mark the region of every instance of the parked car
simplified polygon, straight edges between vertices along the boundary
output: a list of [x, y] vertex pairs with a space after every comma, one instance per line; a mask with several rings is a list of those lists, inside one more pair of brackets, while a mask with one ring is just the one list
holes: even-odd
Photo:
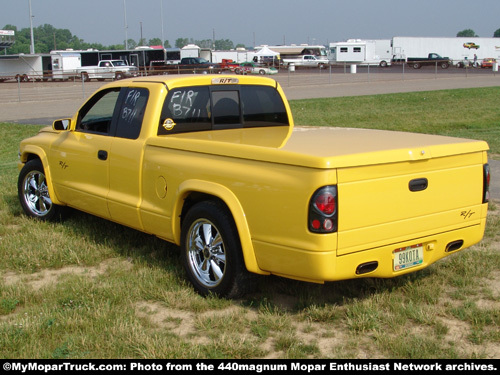
[[481, 68], [486, 68], [490, 67], [491, 68], [496, 61], [496, 59], [494, 58], [484, 58], [481, 63]]
[[261, 65], [251, 62], [247, 62], [240, 64], [240, 68], [234, 71], [238, 74], [258, 74], [262, 75], [273, 74], [277, 74], [278, 70], [277, 69], [273, 67], [269, 67]]

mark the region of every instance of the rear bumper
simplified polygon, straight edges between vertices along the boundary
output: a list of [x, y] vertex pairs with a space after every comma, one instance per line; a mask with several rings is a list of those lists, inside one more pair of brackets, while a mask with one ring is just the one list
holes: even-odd
[[[311, 282], [322, 283], [328, 281], [336, 281], [364, 277], [389, 278], [420, 270], [449, 255], [464, 249], [477, 243], [482, 239], [485, 227], [486, 219], [481, 219], [479, 223], [459, 229], [397, 243], [344, 255], [338, 257], [336, 251], [324, 252], [305, 251], [281, 246], [263, 243], [254, 243], [258, 263], [261, 270], [284, 277]], [[410, 268], [394, 272], [393, 263], [395, 255], [394, 250], [414, 245], [422, 243], [424, 256], [422, 263]], [[358, 273], [362, 264], [367, 266], [360, 269], [366, 273]], [[454, 244], [453, 249], [446, 251], [450, 244]], [[461, 246], [456, 246], [457, 242]]]

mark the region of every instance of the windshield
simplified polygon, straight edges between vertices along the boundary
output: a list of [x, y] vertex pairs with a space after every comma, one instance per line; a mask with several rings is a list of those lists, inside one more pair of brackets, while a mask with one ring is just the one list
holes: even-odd
[[121, 60], [117, 60], [119, 61], [113, 61], [114, 66], [126, 66], [125, 62]]

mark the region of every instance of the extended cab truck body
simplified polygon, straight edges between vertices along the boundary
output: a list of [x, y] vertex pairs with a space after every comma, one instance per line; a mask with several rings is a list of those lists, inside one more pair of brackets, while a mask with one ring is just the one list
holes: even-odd
[[304, 55], [297, 58], [287, 59], [286, 57], [282, 60], [284, 65], [288, 65], [293, 64], [297, 67], [314, 67], [314, 68], [327, 66], [331, 62], [325, 58], [320, 58], [316, 56], [312, 55]]
[[138, 68], [134, 66], [130, 66], [126, 64], [123, 60], [101, 60], [97, 66], [88, 66], [76, 69], [77, 75], [81, 77], [85, 81], [89, 81], [92, 79], [104, 80], [107, 79], [115, 79], [117, 80], [130, 77], [134, 77], [138, 75]]
[[361, 277], [392, 277], [419, 270], [448, 255], [480, 241], [484, 232], [487, 210], [489, 174], [486, 142], [447, 137], [363, 129], [305, 127], [294, 128], [292, 114], [279, 84], [268, 77], [198, 76], [159, 76], [116, 81], [100, 88], [71, 119], [59, 120], [36, 135], [21, 142], [18, 189], [21, 204], [27, 215], [46, 220], [58, 217], [65, 205], [150, 233], [179, 245], [188, 277], [199, 293], [236, 296], [252, 285], [248, 276], [273, 274], [317, 283]]

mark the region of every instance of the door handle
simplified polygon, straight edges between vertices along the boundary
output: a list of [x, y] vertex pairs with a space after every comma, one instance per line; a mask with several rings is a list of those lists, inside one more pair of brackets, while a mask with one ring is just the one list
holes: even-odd
[[417, 178], [419, 179], [414, 179], [409, 182], [409, 190], [413, 192], [422, 191], [428, 188], [428, 182], [427, 178]]
[[108, 155], [107, 151], [103, 150], [99, 150], [98, 153], [98, 159], [106, 161], [108, 157]]

